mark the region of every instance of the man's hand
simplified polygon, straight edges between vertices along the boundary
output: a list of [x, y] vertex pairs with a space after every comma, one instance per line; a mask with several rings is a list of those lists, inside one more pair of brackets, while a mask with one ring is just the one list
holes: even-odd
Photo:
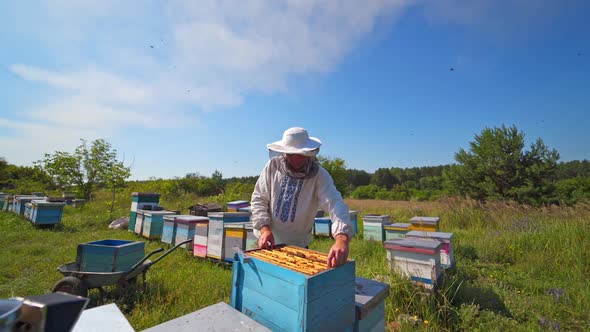
[[265, 225], [266, 226], [262, 226], [260, 230], [261, 234], [258, 240], [258, 247], [261, 249], [270, 249], [274, 248], [275, 244], [275, 240], [271, 230], [270, 227]]
[[349, 252], [349, 240], [347, 235], [343, 234], [336, 235], [334, 246], [333, 244], [328, 255], [327, 263], [328, 267], [336, 267], [344, 264], [347, 260]]

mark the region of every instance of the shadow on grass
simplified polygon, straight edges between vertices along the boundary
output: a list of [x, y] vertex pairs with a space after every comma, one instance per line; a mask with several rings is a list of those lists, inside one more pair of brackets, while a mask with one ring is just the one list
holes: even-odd
[[103, 291], [102, 293], [97, 289], [90, 290], [88, 297], [90, 301], [87, 308], [91, 308], [100, 306], [104, 304], [112, 303], [116, 303], [119, 308], [123, 313], [128, 314], [133, 311], [137, 304], [152, 301], [159, 298], [165, 298], [170, 291], [163, 282], [153, 280], [149, 280], [145, 285], [141, 280], [124, 288], [119, 288], [116, 286], [103, 287]]

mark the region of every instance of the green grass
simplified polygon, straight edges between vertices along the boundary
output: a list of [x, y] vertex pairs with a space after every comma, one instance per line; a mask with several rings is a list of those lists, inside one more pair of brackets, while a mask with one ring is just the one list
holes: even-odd
[[[584, 205], [573, 208], [553, 208], [535, 209], [505, 204], [481, 206], [471, 202], [450, 202], [436, 203], [363, 201], [349, 200], [349, 207], [360, 211], [359, 218], [365, 213], [388, 213], [394, 221], [403, 222], [415, 214], [441, 216], [441, 231], [453, 232], [457, 268], [444, 274], [444, 281], [438, 292], [431, 293], [411, 284], [387, 268], [383, 244], [356, 239], [351, 242], [351, 257], [356, 260], [357, 275], [390, 283], [391, 291], [386, 303], [386, 318], [390, 327], [397, 327], [402, 330], [470, 330], [491, 331], [590, 330], [590, 206]], [[110, 218], [103, 199], [99, 198], [82, 208], [66, 207], [62, 224], [54, 228], [36, 228], [20, 217], [6, 212], [0, 212], [0, 233], [4, 242], [0, 249], [0, 298], [47, 293], [62, 276], [56, 270], [58, 265], [75, 260], [77, 243], [109, 238], [141, 240], [135, 234], [106, 228]], [[144, 293], [133, 287], [118, 296], [114, 288], [107, 289], [105, 303], [116, 302], [135, 329], [141, 330], [221, 301], [229, 302], [232, 270], [229, 265], [191, 257], [185, 250], [177, 250], [154, 266], [147, 275], [148, 286]], [[162, 204], [170, 209], [184, 210], [193, 202], [191, 196], [178, 199], [163, 197]], [[327, 252], [332, 244], [331, 239], [315, 238], [310, 249]], [[130, 204], [129, 199], [117, 203], [114, 216], [127, 216]], [[90, 294], [92, 306], [99, 305], [99, 293], [93, 290]], [[150, 242], [145, 251], [153, 250], [161, 246], [159, 242]]]

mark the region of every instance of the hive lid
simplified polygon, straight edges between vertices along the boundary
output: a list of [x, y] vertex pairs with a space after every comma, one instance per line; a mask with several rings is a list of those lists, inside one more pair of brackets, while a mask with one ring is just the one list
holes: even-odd
[[386, 249], [402, 249], [399, 247], [406, 248], [414, 248], [431, 250], [435, 250], [440, 249], [443, 243], [436, 241], [423, 240], [412, 238], [406, 238], [402, 239], [394, 239], [385, 241], [384, 245]]
[[176, 217], [176, 222], [183, 223], [201, 223], [208, 222], [209, 218], [201, 216], [185, 215], [180, 215]]
[[359, 277], [356, 277], [355, 282], [355, 302], [356, 320], [362, 320], [378, 305], [389, 295], [389, 285], [378, 281]]
[[141, 197], [150, 196], [155, 196], [159, 197], [160, 195], [160, 194], [153, 192], [134, 192], [133, 191], [132, 196], [143, 196]]
[[453, 236], [453, 233], [441, 232], [435, 232], [417, 231], [413, 230], [415, 231], [411, 231], [406, 234], [407, 237], [426, 238], [440, 239], [451, 240]]
[[410, 229], [408, 228], [412, 225], [408, 223], [392, 223], [390, 224], [384, 225], [384, 228], [389, 229]]
[[164, 215], [177, 214], [177, 212], [173, 211], [163, 210], [159, 211], [147, 210], [142, 210], [144, 215]]
[[245, 200], [239, 200], [237, 201], [227, 202], [227, 205], [235, 205], [246, 204], [250, 204], [250, 202]]
[[438, 217], [431, 217], [419, 216], [415, 216], [409, 220], [413, 223], [433, 224], [437, 224], [440, 220], [440, 218]]

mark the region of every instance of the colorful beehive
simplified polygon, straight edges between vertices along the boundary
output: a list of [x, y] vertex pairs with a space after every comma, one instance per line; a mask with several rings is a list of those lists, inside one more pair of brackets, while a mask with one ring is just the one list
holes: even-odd
[[440, 254], [441, 268], [444, 269], [452, 268], [455, 262], [454, 259], [454, 254], [453, 247], [452, 243], [453, 233], [437, 232], [411, 231], [406, 234], [406, 238], [412, 238], [438, 241], [442, 243]]
[[0, 193], [0, 210], [5, 210], [4, 206], [9, 196], [9, 195], [4, 193]]
[[254, 229], [252, 223], [249, 223], [245, 225], [246, 233], [246, 241], [245, 250], [253, 250], [258, 248], [258, 240], [254, 234]]
[[384, 224], [388, 224], [390, 219], [390, 215], [368, 214], [363, 215], [363, 235], [365, 240], [379, 241], [380, 242], [384, 241]]
[[330, 217], [318, 217], [320, 218], [315, 218], [314, 229], [314, 234], [320, 236], [331, 236], [331, 227], [332, 223]]
[[145, 243], [136, 241], [106, 239], [78, 245], [76, 262], [79, 264], [81, 271], [97, 272], [106, 272], [127, 271], [144, 257]]
[[207, 256], [208, 230], [209, 223], [198, 223], [195, 228], [195, 234], [193, 242], [193, 255], [197, 257], [203, 257], [203, 258]]
[[163, 224], [164, 222], [163, 217], [167, 215], [174, 215], [178, 212], [165, 210], [159, 211], [148, 211], [144, 210], [143, 214], [144, 214], [143, 226], [141, 235], [146, 238], [151, 239], [157, 239], [161, 238], [163, 229]]
[[31, 212], [30, 219], [33, 224], [42, 225], [48, 225], [57, 224], [61, 222], [63, 214], [63, 211], [65, 204], [64, 202], [51, 202], [43, 200], [33, 200], [31, 203]]
[[237, 201], [227, 202], [227, 211], [230, 212], [239, 212], [239, 209], [242, 208], [249, 207], [250, 205], [251, 204], [247, 201], [243, 200], [239, 200]]
[[158, 206], [159, 202], [160, 195], [156, 193], [148, 193], [132, 192], [132, 201], [130, 213], [129, 231], [134, 231], [138, 234], [141, 234], [141, 231], [138, 233], [135, 226], [136, 222], [137, 212], [138, 210], [143, 209], [148, 205], [151, 207]]
[[385, 331], [385, 300], [389, 294], [389, 285], [373, 280], [356, 277], [355, 284], [355, 319], [354, 332], [368, 332]]
[[387, 257], [390, 268], [398, 271], [402, 274], [410, 278], [411, 281], [428, 289], [434, 289], [441, 273], [440, 256], [440, 249], [443, 244], [437, 241], [432, 241], [417, 239], [401, 239], [385, 241], [384, 246], [387, 251]]
[[354, 235], [358, 234], [358, 211], [352, 210], [350, 210], [349, 213], [350, 221], [352, 226], [353, 232]]
[[245, 227], [246, 223], [228, 223], [224, 225], [224, 251], [223, 258], [225, 261], [232, 262], [234, 253], [236, 253], [237, 249], [241, 250], [245, 250], [246, 242], [246, 236], [247, 236]]
[[416, 216], [410, 219], [411, 224], [410, 229], [411, 230], [431, 232], [437, 232], [439, 228], [438, 226], [440, 219], [439, 217], [430, 217]]
[[[187, 240], [194, 240], [196, 224], [208, 224], [209, 220], [207, 217], [186, 215], [181, 215], [176, 218], [176, 232], [175, 243], [177, 244]], [[193, 249], [193, 244], [189, 243], [181, 246], [190, 250], [191, 252]]]
[[[230, 223], [241, 223], [243, 228], [243, 224], [249, 222], [250, 214], [245, 212], [210, 212], [208, 214], [209, 222], [207, 248], [207, 256], [213, 258], [221, 260], [225, 260], [225, 238], [224, 225]], [[232, 252], [228, 254], [234, 254]]]
[[283, 246], [272, 250], [261, 249], [246, 252], [244, 256], [239, 254], [234, 255], [231, 300], [232, 306], [273, 331], [352, 331], [355, 321], [355, 261], [349, 261], [336, 268], [327, 268], [327, 254], [291, 246]]
[[390, 223], [392, 224], [387, 224], [383, 226], [385, 234], [385, 240], [390, 240], [394, 239], [405, 238], [410, 229], [409, 229], [411, 224], [407, 223]]
[[[175, 245], [175, 243], [177, 228], [176, 218], [181, 215], [165, 215], [163, 218], [163, 228], [162, 233], [161, 242], [173, 245]], [[136, 222], [137, 224], [137, 219]]]
[[13, 205], [13, 212], [18, 213], [16, 214], [24, 215], [26, 204], [26, 203], [30, 203], [31, 201], [36, 199], [36, 200], [40, 199], [40, 198], [36, 196], [26, 195], [16, 195], [14, 196]]

